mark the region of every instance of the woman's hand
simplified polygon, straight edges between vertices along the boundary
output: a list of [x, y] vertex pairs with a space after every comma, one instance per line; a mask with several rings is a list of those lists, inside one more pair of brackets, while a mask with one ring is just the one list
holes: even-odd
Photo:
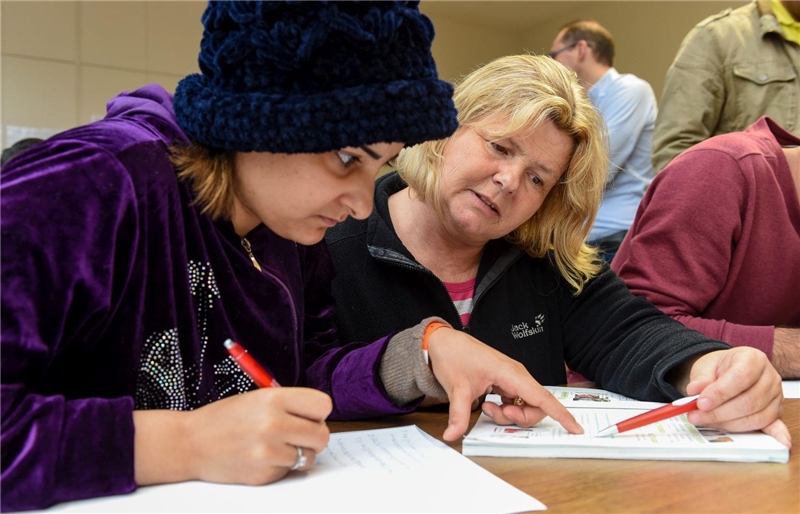
[[[488, 402], [483, 403], [483, 411], [498, 424], [516, 424], [523, 427], [532, 426], [548, 415], [557, 421], [570, 433], [583, 433], [583, 429], [562, 404], [530, 375], [522, 364], [491, 348], [473, 337], [454, 329], [443, 327], [433, 332], [428, 338], [428, 352], [433, 373], [448, 395], [450, 405], [448, 426], [443, 435], [445, 440], [452, 441], [462, 436], [468, 428], [472, 402], [486, 393], [489, 388], [504, 397], [508, 403], [501, 406]], [[518, 396], [524, 401], [523, 405], [516, 405], [512, 402]]]
[[686, 395], [700, 394], [697, 404], [698, 410], [686, 414], [692, 424], [722, 428], [734, 432], [761, 430], [774, 437], [787, 447], [791, 448], [791, 438], [788, 429], [780, 419], [783, 399], [781, 377], [771, 364], [764, 353], [751, 347], [738, 347], [730, 349], [711, 352], [698, 357], [691, 366], [688, 383], [685, 388]]
[[259, 485], [276, 481], [286, 475], [298, 458], [297, 448], [301, 447], [307, 460], [304, 470], [314, 465], [316, 454], [324, 449], [329, 439], [329, 430], [324, 421], [333, 408], [328, 395], [310, 388], [287, 388], [259, 389], [217, 401], [190, 412], [160, 411], [135, 411], [135, 477], [138, 485], [196, 480], [224, 483]]

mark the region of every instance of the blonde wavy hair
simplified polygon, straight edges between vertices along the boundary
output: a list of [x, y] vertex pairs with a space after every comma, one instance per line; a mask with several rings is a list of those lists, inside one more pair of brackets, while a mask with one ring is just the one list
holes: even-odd
[[[511, 242], [521, 247], [534, 258], [549, 255], [561, 275], [579, 294], [587, 282], [600, 271], [602, 264], [596, 249], [584, 244], [600, 206], [607, 174], [608, 158], [604, 123], [573, 72], [549, 57], [525, 54], [500, 58], [473, 71], [456, 85], [454, 98], [460, 126], [482, 127], [499, 120], [507, 120], [507, 134], [495, 134], [499, 138], [527, 134], [533, 129], [548, 121], [573, 139], [574, 147], [567, 167], [560, 181], [552, 188], [539, 210], [529, 219], [506, 237]], [[402, 151], [396, 165], [400, 176], [421, 199], [441, 213], [443, 208], [439, 199], [440, 177], [443, 151], [450, 138], [422, 143]]]

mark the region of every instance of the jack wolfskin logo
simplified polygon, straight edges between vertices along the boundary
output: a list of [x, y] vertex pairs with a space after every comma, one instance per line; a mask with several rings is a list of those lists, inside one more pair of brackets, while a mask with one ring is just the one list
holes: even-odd
[[527, 322], [522, 322], [518, 324], [513, 324], [511, 327], [511, 334], [514, 339], [520, 339], [541, 333], [544, 329], [544, 321], [545, 319], [544, 314], [539, 313], [534, 319], [534, 326], [530, 327]]

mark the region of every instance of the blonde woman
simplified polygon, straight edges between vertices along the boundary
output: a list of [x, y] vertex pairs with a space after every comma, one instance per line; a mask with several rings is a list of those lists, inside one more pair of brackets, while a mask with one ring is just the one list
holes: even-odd
[[[426, 318], [447, 324], [433, 335], [465, 332], [522, 364], [542, 385], [566, 383], [564, 363], [602, 387], [641, 399], [662, 401], [700, 393], [699, 410], [689, 415], [692, 422], [738, 430], [765, 429], [788, 445], [791, 438], [778, 416], [782, 400], [780, 378], [762, 353], [744, 348], [733, 348], [676, 324], [641, 298], [634, 297], [585, 242], [601, 199], [607, 165], [602, 121], [573, 73], [550, 58], [528, 55], [503, 57], [471, 73], [457, 86], [454, 98], [460, 126], [453, 136], [404, 149], [397, 162], [398, 172], [382, 177], [376, 186], [375, 209], [367, 220], [350, 220], [327, 233], [337, 272], [333, 292], [340, 306], [340, 329], [352, 340], [369, 340], [381, 334], [411, 326]], [[517, 411], [487, 403], [482, 408], [497, 420], [526, 422]], [[432, 359], [434, 374], [440, 363]], [[505, 404], [515, 401], [507, 394]]]

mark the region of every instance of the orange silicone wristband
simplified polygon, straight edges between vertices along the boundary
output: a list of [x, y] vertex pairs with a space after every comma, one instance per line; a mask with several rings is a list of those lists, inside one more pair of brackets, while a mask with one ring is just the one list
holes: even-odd
[[428, 347], [428, 340], [430, 336], [433, 332], [439, 328], [445, 327], [450, 328], [448, 324], [440, 322], [434, 321], [428, 324], [424, 331], [422, 339], [422, 349], [427, 351]]

